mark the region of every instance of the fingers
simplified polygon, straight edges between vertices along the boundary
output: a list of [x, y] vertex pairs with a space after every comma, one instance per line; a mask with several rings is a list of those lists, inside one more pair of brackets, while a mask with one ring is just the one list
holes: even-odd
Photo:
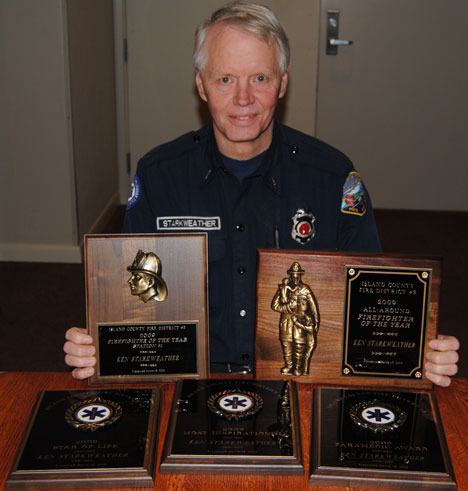
[[[65, 337], [67, 340], [63, 347], [64, 352], [68, 355], [72, 355], [74, 357], [94, 357], [95, 353], [95, 348], [93, 344], [93, 340], [91, 336], [87, 334], [85, 329], [73, 327], [66, 332]], [[71, 365], [79, 367], [81, 365]]]
[[429, 347], [434, 350], [439, 351], [456, 351], [460, 348], [460, 344], [457, 338], [453, 336], [439, 335], [436, 339], [429, 341]]
[[436, 374], [435, 373], [426, 371], [425, 374], [426, 378], [428, 379], [436, 385], [444, 387], [448, 387], [451, 383], [451, 378], [448, 376]]
[[82, 380], [91, 376], [94, 374], [94, 367], [87, 367], [85, 368], [75, 368], [72, 372], [72, 376], [76, 379]]
[[77, 379], [84, 379], [89, 377], [94, 374], [94, 367], [96, 363], [96, 359], [95, 355], [96, 351], [94, 346], [92, 337], [88, 335], [85, 329], [74, 327], [68, 329], [65, 335], [67, 340], [63, 347], [65, 354], [65, 363], [69, 366], [73, 367], [72, 376]]
[[94, 345], [82, 345], [76, 344], [70, 341], [66, 341], [63, 347], [64, 352], [68, 355], [72, 355], [76, 357], [93, 357], [96, 351]]
[[73, 343], [82, 345], [80, 344], [88, 345], [93, 343], [93, 340], [91, 336], [87, 334], [87, 330], [83, 328], [73, 327], [68, 329], [65, 334], [65, 338]]
[[92, 356], [77, 356], [69, 354], [66, 354], [65, 358], [65, 362], [67, 365], [75, 368], [94, 367], [96, 363], [96, 357]]
[[435, 384], [441, 386], [446, 387], [450, 385], [451, 381], [450, 377], [456, 374], [458, 370], [457, 364], [459, 357], [457, 351], [460, 345], [458, 339], [452, 336], [439, 335], [436, 339], [429, 341], [429, 347], [431, 348], [426, 354], [425, 376]]
[[437, 351], [429, 350], [426, 354], [426, 360], [435, 364], [440, 365], [444, 365], [455, 364], [458, 362], [459, 356], [456, 351]]
[[96, 357], [80, 357], [66, 354], [65, 358], [65, 362], [68, 366], [75, 367], [72, 372], [72, 376], [77, 379], [84, 379], [89, 377], [93, 375], [95, 371], [94, 367], [96, 363]]
[[458, 368], [456, 364], [435, 364], [427, 361], [426, 366], [426, 376], [428, 372], [439, 375], [453, 376], [454, 375], [458, 372]]

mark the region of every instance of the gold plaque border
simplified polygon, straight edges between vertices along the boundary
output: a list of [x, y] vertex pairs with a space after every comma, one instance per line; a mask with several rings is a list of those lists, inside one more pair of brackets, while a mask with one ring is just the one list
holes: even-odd
[[[387, 376], [405, 378], [421, 378], [423, 372], [424, 356], [424, 345], [426, 334], [426, 326], [428, 314], [428, 297], [431, 285], [432, 269], [428, 268], [413, 268], [391, 267], [387, 266], [383, 267], [377, 267], [362, 265], [346, 265], [345, 277], [346, 285], [346, 292], [344, 308], [345, 312], [345, 322], [343, 328], [343, 351], [342, 372], [346, 377], [350, 377], [354, 375], [376, 376], [383, 377]], [[422, 306], [422, 315], [420, 328], [418, 365], [412, 369], [407, 373], [362, 371], [355, 370], [352, 365], [348, 362], [348, 335], [350, 319], [350, 301], [351, 289], [350, 284], [357, 279], [362, 273], [381, 274], [403, 274], [415, 276], [423, 285], [424, 289]], [[420, 277], [425, 273], [429, 274], [427, 279]], [[350, 270], [356, 270], [356, 274], [350, 275]], [[345, 370], [349, 370], [348, 374]]]
[[[196, 365], [196, 372], [193, 373], [189, 372], [152, 374], [104, 375], [100, 374], [100, 369], [99, 358], [97, 362], [96, 369], [97, 376], [102, 380], [102, 384], [108, 381], [114, 381], [115, 377], [124, 382], [133, 377], [152, 380], [156, 377], [181, 378], [192, 378], [197, 377], [200, 370], [200, 361], [197, 356]], [[200, 327], [198, 320], [181, 320], [179, 321], [155, 321], [151, 322], [147, 321], [137, 322], [101, 322], [96, 324], [96, 332], [98, 332], [100, 326], [134, 326], [143, 325], [147, 326], [158, 325], [168, 325], [191, 324], [195, 324], [196, 332]], [[198, 344], [198, 331], [195, 335], [197, 344]], [[196, 351], [198, 351], [198, 347], [196, 345]]]

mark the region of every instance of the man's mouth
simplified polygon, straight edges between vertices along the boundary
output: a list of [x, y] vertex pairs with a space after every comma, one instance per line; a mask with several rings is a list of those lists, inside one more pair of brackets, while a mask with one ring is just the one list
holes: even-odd
[[257, 114], [249, 114], [247, 115], [230, 115], [230, 119], [235, 123], [243, 124], [244, 123], [250, 123], [256, 118]]

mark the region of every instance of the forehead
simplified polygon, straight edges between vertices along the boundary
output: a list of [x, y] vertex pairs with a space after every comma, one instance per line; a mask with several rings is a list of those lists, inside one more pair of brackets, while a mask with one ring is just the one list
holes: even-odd
[[208, 32], [205, 44], [206, 62], [208, 69], [225, 71], [240, 70], [256, 70], [260, 69], [272, 71], [278, 71], [279, 67], [276, 46], [268, 42], [262, 38], [238, 26], [220, 23], [211, 28]]
[[142, 278], [147, 278], [149, 275], [145, 272], [141, 270], [136, 270], [132, 272], [132, 276]]

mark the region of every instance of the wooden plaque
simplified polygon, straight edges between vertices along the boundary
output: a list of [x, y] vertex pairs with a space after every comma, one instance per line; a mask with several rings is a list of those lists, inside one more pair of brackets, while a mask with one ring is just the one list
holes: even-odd
[[85, 249], [87, 325], [97, 347], [97, 361], [96, 372], [90, 380], [90, 384], [116, 382], [154, 382], [175, 380], [179, 378], [205, 378], [209, 372], [209, 350], [207, 292], [207, 234], [185, 234], [91, 235], [85, 236]]
[[[424, 355], [428, 341], [436, 337], [441, 277], [441, 259], [377, 254], [367, 255], [356, 253], [315, 253], [295, 251], [260, 250], [257, 287], [256, 376], [260, 378], [292, 377], [298, 381], [347, 385], [372, 385], [415, 388], [429, 388], [433, 385], [423, 376]], [[288, 289], [295, 292], [296, 297], [309, 298], [308, 315], [296, 314], [296, 306], [283, 315], [284, 307], [279, 307], [284, 294], [287, 299]], [[288, 322], [297, 326], [297, 332], [315, 332], [315, 341], [295, 340], [290, 344], [284, 333]], [[308, 370], [294, 372], [294, 356], [300, 357], [307, 352], [307, 342], [310, 347]], [[293, 274], [299, 276], [304, 287], [295, 288], [290, 279]], [[297, 351], [297, 355], [287, 352], [289, 344]], [[288, 369], [288, 357], [292, 359], [293, 369]], [[286, 349], [280, 338], [286, 339]]]
[[7, 488], [66, 487], [82, 488], [87, 487], [154, 487], [154, 469], [160, 396], [159, 390], [141, 389], [127, 389], [129, 390], [47, 391], [41, 393], [7, 481]]

